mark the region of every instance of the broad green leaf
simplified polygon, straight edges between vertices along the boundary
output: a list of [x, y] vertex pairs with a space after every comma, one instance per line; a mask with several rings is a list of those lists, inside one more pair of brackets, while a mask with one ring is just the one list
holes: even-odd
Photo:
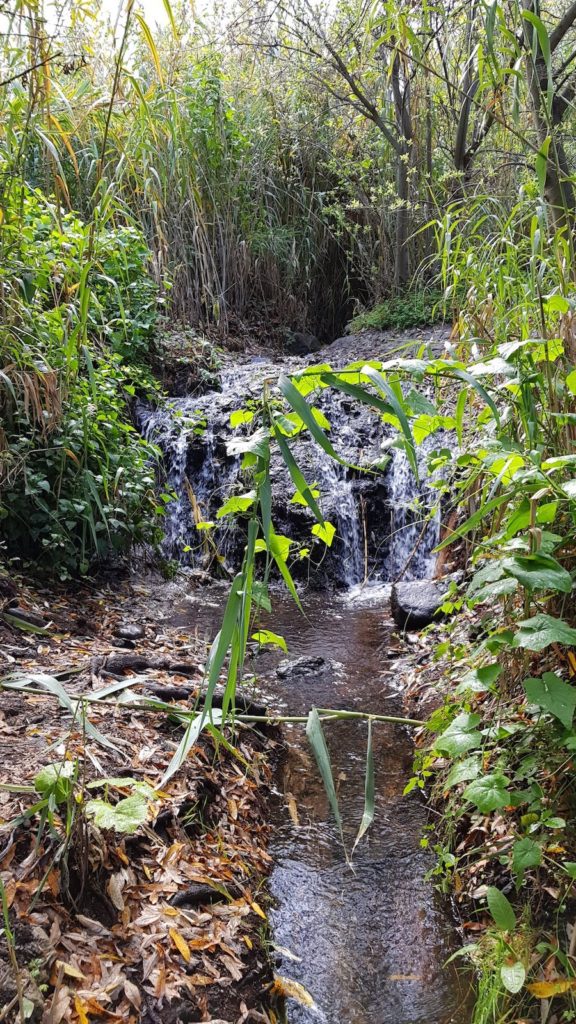
[[262, 581], [253, 581], [252, 588], [252, 598], [255, 605], [263, 608], [270, 614], [272, 610], [272, 607], [268, 587]]
[[487, 891], [487, 898], [488, 908], [493, 919], [498, 929], [502, 931], [513, 931], [516, 926], [516, 917], [513, 908], [505, 895], [500, 890], [495, 887], [489, 887]]
[[343, 842], [342, 823], [329, 755], [319, 716], [316, 708], [312, 708], [309, 713], [306, 728], [306, 733], [318, 765], [328, 799]]
[[482, 721], [479, 714], [460, 713], [448, 727], [437, 739], [434, 745], [436, 750], [454, 756], [460, 755], [480, 746], [482, 741], [481, 733], [475, 727]]
[[566, 378], [566, 385], [568, 389], [572, 395], [576, 395], [576, 368], [568, 374]]
[[543, 674], [542, 678], [529, 678], [524, 681], [524, 686], [528, 699], [558, 719], [567, 729], [571, 729], [576, 707], [576, 688], [563, 680], [554, 673], [548, 672]]
[[34, 787], [37, 792], [46, 798], [52, 796], [56, 804], [64, 802], [70, 797], [73, 791], [74, 780], [77, 770], [77, 763], [69, 761], [46, 764], [34, 778]]
[[518, 961], [511, 964], [505, 963], [501, 968], [501, 976], [503, 984], [507, 991], [513, 994], [517, 994], [522, 988], [526, 979], [526, 971], [522, 963]]
[[488, 601], [492, 601], [497, 597], [510, 595], [518, 590], [518, 580], [512, 577], [504, 577], [476, 590], [469, 600], [471, 604], [484, 603]]
[[510, 780], [501, 773], [491, 773], [471, 782], [465, 789], [463, 794], [464, 798], [474, 804], [481, 813], [485, 814], [509, 804], [511, 795], [507, 788]]
[[311, 532], [326, 544], [327, 548], [331, 546], [336, 532], [336, 530], [332, 523], [326, 521], [322, 524], [318, 523], [313, 526]]
[[261, 645], [266, 645], [277, 646], [287, 653], [287, 645], [284, 637], [271, 631], [266, 629], [262, 629], [252, 634], [252, 639], [256, 641]]
[[263, 457], [267, 457], [269, 450], [269, 439], [267, 431], [263, 428], [260, 428], [247, 438], [240, 438], [229, 441], [226, 446], [227, 453], [232, 456], [242, 455], [246, 453]]
[[538, 866], [542, 863], [543, 856], [541, 847], [538, 843], [529, 837], [525, 837], [515, 842], [513, 847], [512, 858], [512, 869], [520, 882], [527, 869]]
[[353, 853], [357, 845], [373, 822], [375, 811], [375, 780], [372, 735], [372, 720], [368, 719], [368, 726], [365, 779], [365, 794], [363, 815], [353, 847]]
[[218, 510], [216, 514], [217, 520], [229, 515], [231, 515], [246, 511], [252, 507], [256, 499], [256, 492], [253, 490], [242, 495], [231, 496]]
[[135, 794], [119, 801], [113, 805], [103, 800], [91, 800], [86, 803], [85, 810], [99, 828], [112, 829], [120, 833], [130, 834], [135, 832], [139, 826], [146, 821], [148, 812], [148, 801], [143, 794]]
[[485, 692], [498, 678], [502, 670], [501, 666], [497, 663], [492, 664], [467, 672], [456, 689], [457, 694], [468, 691], [475, 692]]
[[538, 590], [556, 590], [568, 594], [572, 588], [572, 576], [553, 556], [540, 553], [505, 559], [502, 564], [505, 572], [519, 581], [522, 586], [531, 591]]
[[528, 619], [521, 621], [513, 642], [515, 647], [519, 647], [538, 652], [555, 643], [571, 646], [576, 644], [576, 630], [562, 620], [544, 613], [540, 613]]
[[250, 423], [254, 418], [255, 413], [251, 410], [243, 409], [233, 411], [230, 415], [230, 424], [233, 429], [240, 425]]
[[444, 783], [444, 790], [447, 790], [458, 784], [476, 779], [479, 775], [481, 770], [481, 763], [480, 758], [474, 756], [454, 764], [447, 777]]

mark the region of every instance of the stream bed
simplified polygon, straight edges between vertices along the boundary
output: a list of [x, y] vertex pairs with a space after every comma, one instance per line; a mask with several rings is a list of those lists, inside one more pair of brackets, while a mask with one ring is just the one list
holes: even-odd
[[[291, 1024], [462, 1024], [470, 1020], [469, 979], [458, 964], [444, 966], [456, 943], [448, 908], [425, 877], [435, 859], [419, 845], [427, 819], [418, 795], [402, 796], [410, 774], [413, 751], [408, 729], [378, 722], [372, 731], [376, 778], [376, 818], [355, 852], [352, 870], [348, 865], [303, 725], [285, 725], [286, 755], [281, 773], [271, 849], [274, 865], [269, 885], [274, 904], [271, 920], [277, 973], [301, 983], [314, 998], [317, 1010], [307, 1009], [290, 999], [288, 1017]], [[257, 655], [253, 667], [270, 708], [288, 714], [306, 714], [312, 706], [363, 710], [402, 716], [401, 669], [388, 610], [388, 587], [376, 586], [340, 594], [306, 592], [303, 616], [289, 599], [275, 596], [273, 615], [264, 617], [262, 624], [285, 636], [289, 655], [267, 649]], [[342, 720], [325, 726], [344, 826], [346, 844], [350, 850], [363, 813], [367, 723]], [[195, 592], [176, 615], [210, 638], [219, 624], [223, 590]]]

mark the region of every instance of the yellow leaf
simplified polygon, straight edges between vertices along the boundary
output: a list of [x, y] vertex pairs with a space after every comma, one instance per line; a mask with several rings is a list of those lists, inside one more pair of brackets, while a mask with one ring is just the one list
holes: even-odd
[[162, 910], [163, 914], [170, 917], [180, 917], [180, 912], [177, 908], [169, 906], [165, 906]]
[[85, 980], [86, 976], [79, 970], [73, 966], [61, 960], [56, 960], [55, 967], [57, 969], [61, 968], [64, 974], [76, 980]]
[[182, 935], [174, 929], [170, 927], [169, 934], [174, 944], [186, 962], [190, 962], [191, 954], [188, 944]]
[[243, 940], [248, 948], [248, 949], [252, 950], [253, 948], [253, 944], [251, 939], [247, 935], [243, 935]]
[[279, 976], [275, 976], [271, 989], [271, 993], [282, 998], [293, 998], [302, 1005], [316, 1010], [316, 1005], [313, 999], [306, 989], [299, 983], [290, 979]]
[[85, 1011], [84, 1005], [78, 996], [74, 996], [74, 1004], [75, 1010], [78, 1016], [78, 1024], [89, 1024], [89, 1019]]
[[537, 998], [546, 999], [563, 994], [576, 987], [576, 979], [558, 979], [548, 982], [539, 982], [528, 984], [526, 987], [529, 992]]
[[250, 904], [251, 909], [264, 920], [267, 920], [267, 916], [257, 902], [253, 901]]

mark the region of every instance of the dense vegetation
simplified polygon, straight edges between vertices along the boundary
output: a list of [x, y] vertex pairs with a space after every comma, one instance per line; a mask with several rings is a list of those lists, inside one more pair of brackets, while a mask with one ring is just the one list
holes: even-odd
[[[158, 537], [166, 494], [157, 498], [155, 452], [132, 428], [131, 398], [157, 390], [153, 374], [164, 328], [183, 324], [199, 350], [252, 335], [279, 346], [287, 329], [334, 338], [352, 318], [355, 329], [413, 325], [441, 316], [454, 324], [448, 356], [302, 372], [239, 417], [247, 492], [225, 511], [245, 519], [248, 544], [207, 669], [208, 699], [227, 664], [227, 710], [241, 676], [253, 606], [266, 605], [270, 563], [274, 563], [298, 602], [290, 571], [290, 539], [275, 535], [269, 468], [271, 446], [279, 446], [299, 497], [316, 518], [315, 535], [330, 545], [334, 533], [293, 456], [290, 440], [306, 429], [329, 454], [339, 457], [313, 404], [315, 391], [331, 386], [387, 416], [415, 469], [415, 445], [440, 428], [455, 431], [459, 455], [434, 454], [454, 475], [446, 484], [458, 507], [443, 544], [459, 541], [468, 579], [450, 598], [451, 610], [473, 612], [479, 641], [472, 649], [458, 636], [458, 616], [438, 651], [458, 685], [430, 723], [431, 738], [411, 786], [435, 789], [444, 809], [444, 835], [438, 850], [444, 885], [459, 885], [459, 860], [481, 865], [485, 882], [478, 904], [494, 924], [470, 952], [481, 973], [475, 1022], [515, 1020], [539, 998], [542, 1021], [576, 1019], [574, 941], [547, 923], [573, 910], [569, 895], [576, 873], [573, 779], [576, 613], [573, 596], [576, 484], [575, 189], [576, 5], [565, 0], [338, 3], [317, 11], [304, 0], [239, 5], [217, 28], [166, 2], [163, 28], [153, 28], [130, 2], [113, 26], [89, 5], [16, 0], [2, 6], [0, 106], [0, 553], [67, 574], [86, 573], [102, 559]], [[330, 793], [330, 774], [317, 715], [308, 728]], [[424, 409], [404, 382], [432, 382], [436, 397]], [[190, 725], [171, 769], [180, 765], [205, 719]], [[479, 837], [474, 851], [462, 853], [462, 833], [468, 828]]]

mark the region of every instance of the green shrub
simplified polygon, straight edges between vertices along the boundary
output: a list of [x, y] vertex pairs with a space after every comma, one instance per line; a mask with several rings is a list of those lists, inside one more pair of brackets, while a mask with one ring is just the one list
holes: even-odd
[[5, 426], [6, 450], [0, 454], [0, 477], [2, 484], [0, 503], [0, 527], [10, 555], [35, 560], [44, 567], [57, 570], [63, 575], [86, 572], [97, 560], [126, 551], [135, 543], [159, 541], [163, 503], [156, 498], [154, 465], [156, 450], [141, 438], [127, 419], [126, 400], [135, 389], [134, 374], [122, 365], [118, 356], [113, 355], [102, 360], [92, 368], [91, 377], [77, 377], [66, 395], [62, 416], [56, 430], [43, 439], [39, 428], [32, 429], [22, 409], [18, 408]]
[[360, 313], [347, 325], [347, 333], [353, 334], [363, 330], [379, 330], [392, 329], [405, 330], [421, 326], [425, 326], [442, 322], [443, 318], [442, 299], [441, 293], [436, 291], [419, 291], [400, 296], [393, 297], [381, 303], [371, 310]]
[[[0, 536], [8, 556], [36, 560], [43, 566], [64, 574], [89, 571], [90, 566], [110, 553], [127, 551], [134, 543], [157, 540], [162, 507], [154, 496], [155, 449], [141, 439], [130, 423], [129, 401], [137, 390], [150, 389], [153, 382], [149, 372], [136, 366], [148, 351], [156, 316], [156, 287], [147, 274], [148, 250], [141, 233], [128, 225], [101, 230], [91, 242], [89, 228], [75, 213], [64, 213], [38, 191], [17, 187], [5, 199], [0, 231], [0, 301], [3, 307], [0, 334]], [[124, 365], [123, 356], [129, 356], [132, 365]]]

